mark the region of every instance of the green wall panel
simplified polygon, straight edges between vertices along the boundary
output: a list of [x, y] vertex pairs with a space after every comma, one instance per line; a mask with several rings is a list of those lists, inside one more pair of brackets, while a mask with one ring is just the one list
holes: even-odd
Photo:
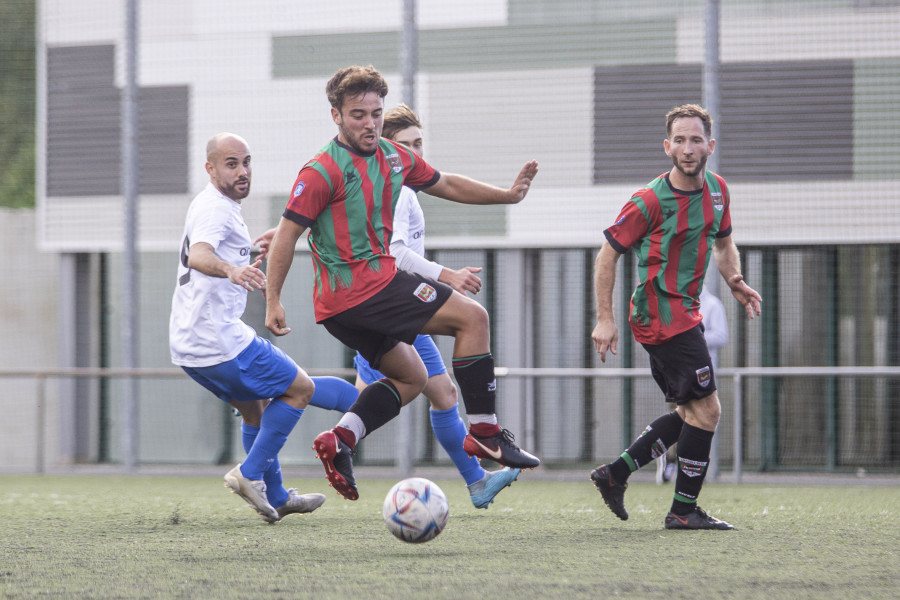
[[[419, 69], [426, 73], [545, 69], [597, 65], [659, 64], [674, 62], [676, 57], [676, 33], [674, 20], [644, 20], [598, 23], [575, 23], [564, 25], [523, 25], [519, 26], [424, 30], [419, 32]], [[399, 71], [399, 32], [383, 32], [297, 36], [274, 36], [272, 43], [272, 71], [275, 78], [297, 78], [329, 76], [340, 67], [352, 64], [373, 64], [383, 72]]]
[[900, 145], [896, 144], [900, 135], [900, 58], [856, 62], [854, 72], [854, 177], [858, 179], [879, 180], [891, 177], [900, 161]]

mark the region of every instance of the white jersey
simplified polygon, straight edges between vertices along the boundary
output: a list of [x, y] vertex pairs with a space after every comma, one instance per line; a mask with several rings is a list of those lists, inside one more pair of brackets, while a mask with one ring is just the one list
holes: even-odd
[[394, 212], [393, 229], [390, 247], [390, 252], [396, 259], [397, 268], [416, 273], [438, 280], [443, 268], [440, 264], [425, 259], [425, 224], [424, 213], [418, 201], [417, 195], [411, 188], [404, 186], [401, 190]]
[[252, 240], [242, 217], [241, 204], [224, 196], [211, 183], [192, 200], [187, 212], [176, 285], [172, 301], [169, 329], [171, 359], [175, 365], [190, 367], [208, 367], [232, 360], [257, 336], [253, 329], [241, 321], [246, 305], [247, 291], [226, 278], [209, 276], [187, 267], [190, 246], [200, 242], [209, 243], [220, 259], [237, 266], [249, 265]]
[[721, 300], [707, 290], [704, 285], [699, 298], [700, 302], [700, 311], [703, 318], [704, 334], [713, 364], [714, 369], [718, 368], [718, 350], [726, 345], [728, 338], [728, 329], [724, 306]]

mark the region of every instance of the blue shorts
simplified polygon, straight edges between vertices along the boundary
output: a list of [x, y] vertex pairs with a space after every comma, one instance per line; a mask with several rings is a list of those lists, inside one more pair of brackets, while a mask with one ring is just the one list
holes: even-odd
[[[426, 366], [429, 378], [438, 375], [446, 373], [447, 371], [437, 347], [430, 335], [418, 335], [413, 345]], [[354, 358], [354, 366], [361, 379], [364, 383], [369, 384], [385, 377], [382, 373], [372, 367], [358, 352]]]
[[286, 353], [266, 340], [257, 336], [237, 357], [229, 361], [208, 367], [181, 367], [189, 376], [225, 402], [233, 400], [242, 401], [253, 401], [261, 399], [278, 398], [283, 395], [298, 375], [299, 367]]

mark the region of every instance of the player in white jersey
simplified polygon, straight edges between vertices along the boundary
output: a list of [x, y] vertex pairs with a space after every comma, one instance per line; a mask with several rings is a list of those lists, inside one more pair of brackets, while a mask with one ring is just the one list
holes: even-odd
[[[423, 393], [431, 404], [430, 421], [437, 438], [454, 463], [467, 485], [471, 499], [476, 508], [487, 508], [497, 494], [516, 479], [520, 470], [507, 467], [495, 472], [486, 472], [475, 457], [469, 456], [462, 447], [467, 431], [459, 414], [456, 388], [449, 375], [431, 335], [419, 335], [414, 344], [427, 369], [428, 381]], [[482, 268], [469, 267], [453, 270], [425, 258], [425, 222], [424, 213], [413, 189], [403, 186], [394, 211], [390, 251], [396, 260], [397, 268], [421, 274], [449, 285], [464, 295], [468, 292], [477, 294], [483, 284], [477, 274]], [[406, 146], [421, 157], [424, 149], [422, 127], [415, 113], [407, 105], [402, 104], [385, 112], [382, 136]], [[357, 353], [353, 361], [357, 371], [357, 387], [361, 389], [384, 376]]]
[[326, 500], [323, 494], [299, 494], [296, 489], [284, 490], [278, 454], [308, 404], [345, 411], [356, 399], [356, 390], [350, 383], [336, 378], [311, 378], [281, 350], [259, 336], [241, 320], [249, 291], [265, 289], [266, 275], [259, 269], [261, 259], [250, 264], [252, 241], [241, 212], [242, 202], [250, 193], [251, 157], [247, 143], [236, 134], [220, 133], [208, 142], [206, 167], [211, 182], [193, 199], [187, 213], [169, 326], [171, 359], [196, 381], [238, 410], [242, 417], [242, 437], [248, 458], [225, 475], [226, 486], [247, 501], [266, 521], [275, 522], [287, 514], [312, 512]]

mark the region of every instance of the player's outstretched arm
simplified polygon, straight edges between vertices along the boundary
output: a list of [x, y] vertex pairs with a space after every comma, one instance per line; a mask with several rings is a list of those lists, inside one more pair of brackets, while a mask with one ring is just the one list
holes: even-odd
[[277, 228], [271, 228], [254, 240], [253, 244], [259, 246], [260, 250], [258, 256], [259, 259], [263, 259], [267, 258], [270, 246]]
[[256, 289], [264, 289], [266, 285], [266, 274], [260, 270], [261, 260], [257, 260], [253, 264], [242, 266], [236, 266], [219, 258], [210, 244], [202, 242], [191, 245], [188, 256], [188, 267], [194, 269], [212, 277], [228, 278], [231, 282], [244, 288], [249, 291]]
[[482, 205], [493, 204], [515, 204], [524, 199], [528, 192], [531, 184], [538, 171], [538, 162], [530, 161], [523, 166], [510, 189], [505, 189], [475, 180], [462, 175], [443, 173], [437, 183], [426, 189], [427, 193], [445, 199], [461, 203]]
[[596, 350], [599, 354], [602, 362], [606, 362], [606, 351], [617, 354], [618, 333], [613, 311], [613, 290], [615, 285], [616, 265], [620, 255], [609, 243], [605, 242], [598, 254], [595, 261], [594, 276], [594, 283], [597, 312], [597, 322], [591, 335]]
[[291, 266], [297, 241], [307, 228], [282, 217], [269, 246], [267, 265], [266, 326], [274, 335], [281, 336], [290, 333], [291, 329], [286, 326], [285, 311], [280, 299], [284, 283]]
[[743, 280], [740, 267], [740, 258], [738, 250], [731, 236], [716, 239], [713, 249], [713, 255], [719, 271], [731, 290], [732, 294], [745, 308], [748, 317], [752, 319], [761, 314], [761, 295], [755, 290], [749, 287]]
[[455, 290], [465, 295], [467, 291], [473, 294], [478, 294], [482, 286], [482, 280], [475, 274], [482, 271], [482, 267], [464, 267], [458, 270], [454, 270], [444, 267], [438, 280], [449, 285]]

